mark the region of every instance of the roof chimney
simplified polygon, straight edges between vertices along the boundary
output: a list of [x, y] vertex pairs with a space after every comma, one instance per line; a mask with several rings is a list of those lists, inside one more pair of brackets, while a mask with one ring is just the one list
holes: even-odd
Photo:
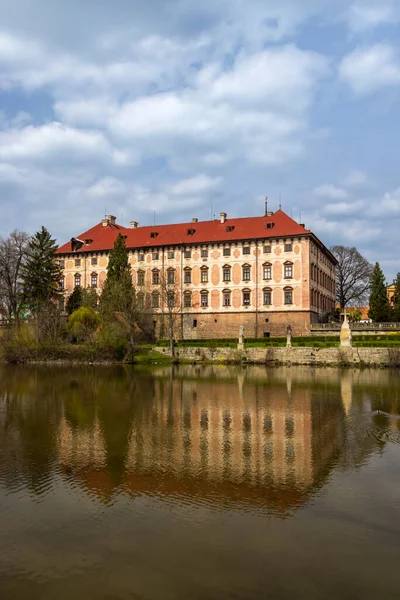
[[130, 227], [131, 229], [139, 227], [138, 226], [138, 222], [136, 221], [130, 221]]
[[227, 213], [223, 212], [221, 212], [220, 215], [220, 223], [223, 224], [224, 224], [227, 218]]
[[192, 223], [197, 223], [198, 222], [198, 218], [192, 218]]
[[268, 197], [266, 197], [265, 200], [265, 216], [269, 215], [268, 214]]
[[116, 221], [116, 217], [112, 215], [105, 215], [105, 217], [102, 221], [102, 225], [105, 227], [109, 225], [115, 225]]

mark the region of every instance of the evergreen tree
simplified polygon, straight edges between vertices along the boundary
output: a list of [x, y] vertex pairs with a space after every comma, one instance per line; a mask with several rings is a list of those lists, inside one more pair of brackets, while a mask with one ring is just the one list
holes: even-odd
[[396, 277], [395, 282], [394, 305], [393, 312], [393, 320], [396, 322], [400, 322], [400, 272], [398, 272]]
[[24, 299], [26, 303], [33, 312], [38, 312], [47, 304], [58, 299], [62, 296], [62, 291], [59, 283], [62, 276], [62, 272], [55, 255], [57, 248], [56, 243], [46, 228], [42, 226], [41, 230], [36, 233], [29, 241], [27, 251], [26, 260], [22, 271], [23, 289]]
[[107, 275], [100, 301], [100, 308], [101, 312], [106, 319], [114, 312], [128, 312], [134, 299], [131, 271], [124, 237], [120, 233], [115, 241], [114, 246], [110, 253], [109, 261], [107, 269]]
[[77, 310], [83, 305], [83, 291], [81, 287], [77, 286], [70, 295], [66, 304], [66, 310], [69, 316], [70, 315]]
[[375, 322], [384, 322], [388, 320], [390, 315], [390, 307], [388, 298], [384, 273], [381, 269], [379, 263], [376, 263], [371, 276], [371, 290], [369, 306], [370, 305], [368, 316]]

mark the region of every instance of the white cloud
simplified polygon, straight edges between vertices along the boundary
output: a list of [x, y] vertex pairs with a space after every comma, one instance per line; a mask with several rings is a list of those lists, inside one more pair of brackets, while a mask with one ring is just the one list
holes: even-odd
[[385, 0], [382, 0], [369, 2], [364, 0], [364, 2], [357, 2], [349, 8], [347, 18], [349, 27], [353, 32], [358, 33], [368, 29], [370, 29], [382, 24], [393, 23], [396, 19], [396, 10], [393, 2]]
[[361, 95], [372, 93], [384, 87], [392, 86], [396, 86], [400, 84], [400, 59], [399, 50], [395, 47], [388, 44], [378, 44], [371, 46], [358, 48], [346, 56], [342, 61], [339, 68], [339, 74], [342, 80], [346, 82], [353, 90], [356, 94]]
[[352, 170], [343, 181], [343, 185], [347, 187], [354, 188], [361, 187], [368, 184], [372, 183], [370, 178], [365, 172], [358, 170]]
[[202, 174], [191, 178], [182, 180], [167, 187], [172, 195], [188, 195], [201, 194], [207, 192], [213, 191], [221, 185], [222, 181], [222, 177], [212, 177]]
[[314, 194], [318, 196], [323, 197], [334, 199], [343, 199], [348, 197], [349, 193], [345, 190], [337, 187], [332, 184], [325, 184], [318, 187], [314, 189]]

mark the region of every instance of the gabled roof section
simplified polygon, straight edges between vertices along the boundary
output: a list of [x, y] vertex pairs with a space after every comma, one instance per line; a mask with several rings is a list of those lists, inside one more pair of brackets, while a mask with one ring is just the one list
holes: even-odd
[[[127, 249], [134, 249], [183, 245], [199, 245], [209, 243], [219, 243], [241, 241], [249, 241], [253, 239], [262, 239], [281, 238], [297, 236], [312, 236], [317, 243], [324, 247], [312, 232], [294, 220], [281, 210], [267, 216], [226, 219], [223, 223], [219, 220], [205, 221], [197, 221], [193, 227], [193, 222], [155, 226], [155, 225], [130, 228], [124, 227], [113, 222], [108, 222], [106, 226], [102, 222], [76, 237], [81, 240], [91, 240], [90, 244], [85, 244], [75, 252], [95, 252], [111, 250], [119, 233], [125, 237]], [[68, 254], [74, 252], [70, 241], [59, 247], [57, 254]], [[326, 247], [325, 250], [331, 257], [334, 262], [337, 262]], [[193, 233], [188, 235], [189, 228]]]
[[105, 250], [110, 250], [113, 246], [116, 239], [119, 233], [126, 236], [133, 231], [117, 224], [108, 223], [105, 227], [101, 221], [89, 230], [72, 239], [58, 248], [57, 253], [60, 254], [73, 253], [74, 249], [73, 248], [74, 244], [73, 240], [78, 239], [81, 241], [86, 240], [91, 240], [91, 244], [87, 245], [85, 243], [75, 251], [79, 252], [83, 252], [87, 251], [94, 252]]

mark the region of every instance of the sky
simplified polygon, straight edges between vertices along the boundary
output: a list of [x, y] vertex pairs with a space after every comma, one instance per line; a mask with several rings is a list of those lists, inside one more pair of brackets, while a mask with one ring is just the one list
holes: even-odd
[[400, 185], [399, 152], [400, 116], [400, 0], [163, 0], [39, 0], [0, 0], [0, 192], [1, 204], [0, 235], [6, 235], [15, 228], [33, 233], [44, 224], [61, 244], [100, 221], [106, 212], [126, 226], [133, 219], [144, 225], [208, 219], [224, 210], [230, 217], [263, 215], [265, 196], [270, 210], [281, 208], [311, 229], [327, 245], [355, 246], [372, 262], [379, 261], [389, 282], [400, 269]]

